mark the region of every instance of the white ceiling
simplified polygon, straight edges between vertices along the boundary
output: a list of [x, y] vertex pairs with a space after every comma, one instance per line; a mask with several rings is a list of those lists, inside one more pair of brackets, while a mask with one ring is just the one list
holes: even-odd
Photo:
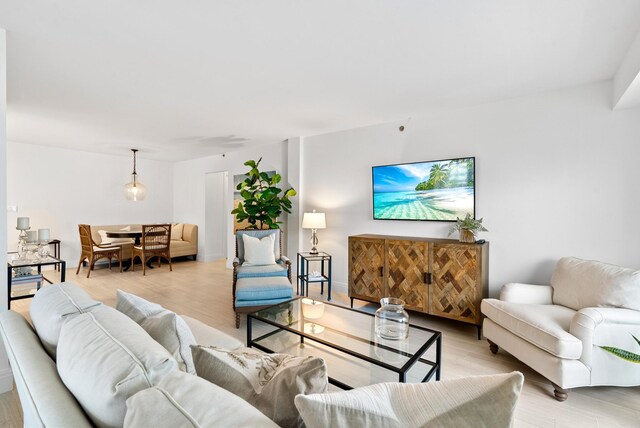
[[139, 147], [143, 158], [181, 160], [279, 141], [295, 136], [318, 134], [406, 118], [433, 109], [471, 105], [612, 78], [640, 26], [640, 0], [318, 0], [230, 0], [224, 1], [112, 0], [105, 2], [78, 0], [0, 0], [0, 26], [7, 30], [8, 58], [8, 140], [130, 156], [129, 147]]

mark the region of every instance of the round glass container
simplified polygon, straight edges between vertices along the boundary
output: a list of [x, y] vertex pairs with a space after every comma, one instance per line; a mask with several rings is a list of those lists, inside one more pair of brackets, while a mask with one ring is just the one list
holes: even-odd
[[383, 339], [394, 340], [402, 340], [408, 338], [409, 328], [409, 315], [404, 309], [405, 302], [400, 299], [388, 297], [380, 299], [381, 307], [375, 312], [375, 329], [377, 336]]

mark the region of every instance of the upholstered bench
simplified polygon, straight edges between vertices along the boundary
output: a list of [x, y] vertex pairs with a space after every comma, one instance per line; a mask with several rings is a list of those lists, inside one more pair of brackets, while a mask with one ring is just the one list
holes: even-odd
[[237, 279], [235, 292], [236, 328], [239, 328], [240, 322], [240, 314], [252, 312], [260, 309], [264, 307], [274, 305], [289, 300], [293, 298], [293, 288], [288, 278], [283, 276], [274, 276], [272, 277], [245, 277]]

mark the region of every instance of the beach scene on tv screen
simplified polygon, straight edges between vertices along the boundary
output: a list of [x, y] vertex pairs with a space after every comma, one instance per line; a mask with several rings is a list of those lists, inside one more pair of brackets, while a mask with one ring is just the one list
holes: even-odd
[[459, 217], [464, 218], [467, 213], [474, 217], [474, 158], [468, 158], [449, 160], [373, 167], [373, 177], [374, 219], [421, 220], [435, 220], [452, 221]]

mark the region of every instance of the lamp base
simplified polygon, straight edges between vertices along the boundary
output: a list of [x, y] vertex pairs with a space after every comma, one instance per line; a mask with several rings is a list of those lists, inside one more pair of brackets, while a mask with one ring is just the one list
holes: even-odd
[[317, 233], [317, 229], [312, 229], [312, 233], [310, 241], [312, 245], [311, 249], [309, 253], [315, 255], [319, 254], [318, 253], [317, 245], [318, 243]]

